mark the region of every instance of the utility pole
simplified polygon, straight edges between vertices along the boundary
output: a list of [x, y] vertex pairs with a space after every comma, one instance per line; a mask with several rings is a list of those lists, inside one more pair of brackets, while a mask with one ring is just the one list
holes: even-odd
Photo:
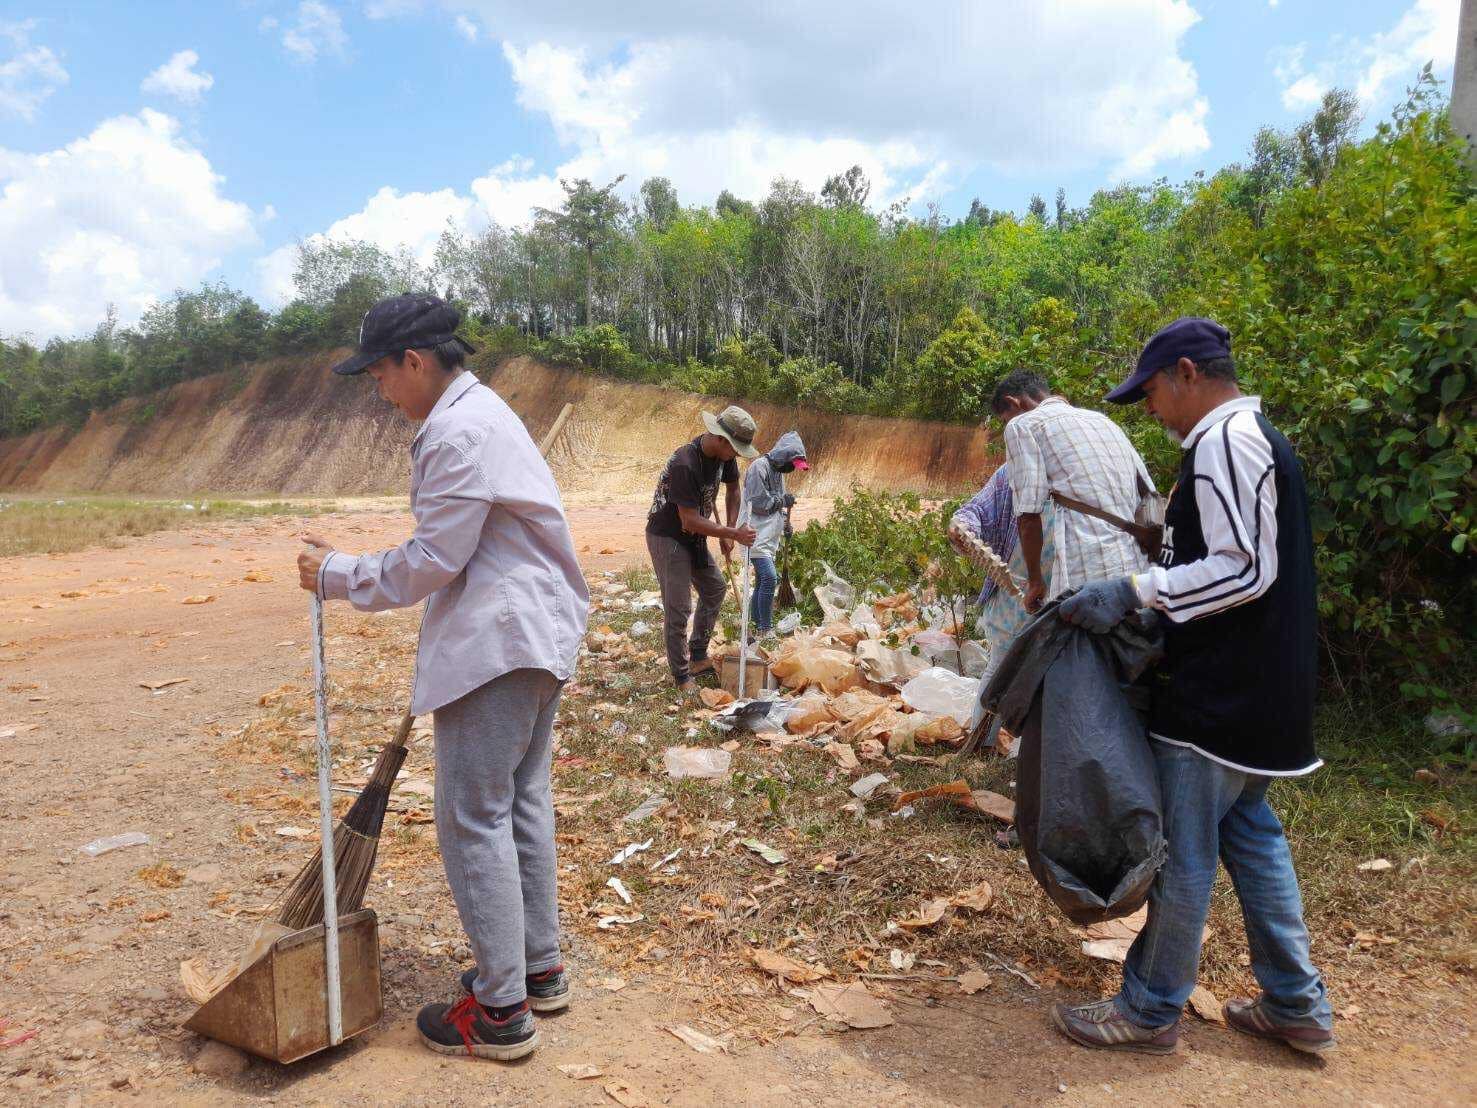
[[1468, 141], [1468, 165], [1477, 175], [1477, 0], [1461, 0], [1458, 25], [1458, 38], [1453, 71], [1450, 110], [1450, 119], [1454, 130]]

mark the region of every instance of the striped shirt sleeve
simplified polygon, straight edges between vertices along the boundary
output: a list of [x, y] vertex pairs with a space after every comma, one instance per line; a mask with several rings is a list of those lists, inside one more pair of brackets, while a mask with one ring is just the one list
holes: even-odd
[[1207, 554], [1196, 561], [1173, 567], [1155, 566], [1139, 579], [1141, 596], [1176, 622], [1188, 622], [1250, 601], [1264, 594], [1277, 577], [1277, 494], [1272, 450], [1252, 412], [1237, 412], [1209, 429], [1195, 445], [1194, 492]]

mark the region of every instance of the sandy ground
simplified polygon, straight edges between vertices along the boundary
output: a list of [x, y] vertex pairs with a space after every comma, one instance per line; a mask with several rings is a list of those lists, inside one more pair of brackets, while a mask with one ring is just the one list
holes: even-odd
[[[740, 1038], [728, 1054], [697, 1054], [662, 1029], [701, 1019], [675, 965], [609, 991], [597, 949], [573, 948], [574, 1004], [568, 1014], [543, 1021], [546, 1046], [524, 1064], [505, 1066], [438, 1057], [419, 1047], [412, 1022], [416, 1003], [450, 996], [459, 931], [438, 873], [401, 892], [376, 885], [369, 901], [381, 914], [387, 1018], [377, 1030], [292, 1068], [256, 1061], [211, 1072], [198, 1038], [179, 1029], [192, 1008], [177, 982], [180, 958], [229, 951], [247, 925], [238, 906], [270, 900], [269, 884], [303, 864], [306, 844], [237, 837], [254, 815], [240, 797], [278, 782], [281, 770], [218, 758], [219, 738], [255, 713], [260, 695], [302, 675], [306, 657], [306, 599], [295, 585], [296, 520], [278, 519], [168, 533], [72, 555], [0, 559], [0, 751], [7, 765], [0, 859], [0, 1041], [35, 1029], [34, 1039], [0, 1049], [0, 1101], [11, 1103], [612, 1104], [603, 1086], [620, 1082], [651, 1104], [930, 1104], [1062, 1102], [1470, 1103], [1477, 1076], [1470, 1045], [1471, 992], [1427, 999], [1415, 1022], [1340, 1023], [1344, 1049], [1324, 1064], [1187, 1019], [1180, 1052], [1171, 1058], [1102, 1055], [1073, 1048], [1046, 1027], [1045, 1009], [1061, 996], [1008, 982], [979, 995], [900, 1004], [891, 1029], [835, 1035], [798, 1019], [767, 1047]], [[582, 559], [590, 571], [644, 563], [643, 503], [576, 504], [570, 513]], [[386, 546], [408, 532], [404, 511], [382, 505], [307, 522], [350, 549]], [[147, 831], [154, 842], [92, 859], [77, 851], [93, 838], [131, 830]], [[160, 890], [139, 879], [137, 871], [158, 862], [184, 873], [181, 886]], [[555, 1068], [568, 1062], [596, 1065], [606, 1076], [578, 1083]], [[157, 692], [139, 685], [187, 677]]]

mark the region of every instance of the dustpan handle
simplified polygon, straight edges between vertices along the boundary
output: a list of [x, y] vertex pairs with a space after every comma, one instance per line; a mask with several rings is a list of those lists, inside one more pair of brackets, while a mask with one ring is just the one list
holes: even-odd
[[318, 782], [325, 937], [325, 965], [329, 1043], [335, 1046], [343, 1040], [340, 960], [333, 818], [331, 799], [331, 750], [327, 726], [326, 673], [322, 599], [314, 593], [312, 600], [312, 650], [317, 751]]

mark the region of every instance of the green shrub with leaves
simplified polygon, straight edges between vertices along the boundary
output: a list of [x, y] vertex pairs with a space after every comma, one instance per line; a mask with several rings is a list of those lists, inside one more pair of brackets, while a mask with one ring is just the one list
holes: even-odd
[[859, 596], [871, 590], [883, 594], [932, 586], [943, 603], [954, 601], [960, 617], [981, 586], [981, 572], [953, 551], [946, 538], [948, 523], [960, 500], [928, 504], [912, 493], [897, 494], [875, 493], [855, 487], [848, 497], [836, 499], [825, 523], [815, 522], [796, 532], [790, 544], [788, 569], [802, 610], [812, 620], [821, 614], [812, 590], [826, 581], [825, 565], [856, 588]]
[[1477, 529], [1477, 327], [1477, 198], [1461, 149], [1427, 74], [1402, 110], [1367, 143], [1345, 149], [1317, 186], [1285, 190], [1268, 208], [1259, 231], [1244, 219], [1223, 236], [1226, 266], [1210, 310], [1232, 329], [1248, 391], [1258, 391], [1303, 460], [1310, 489], [1320, 577], [1320, 605], [1334, 682], [1394, 689], [1416, 698], [1450, 699], [1472, 678]]

